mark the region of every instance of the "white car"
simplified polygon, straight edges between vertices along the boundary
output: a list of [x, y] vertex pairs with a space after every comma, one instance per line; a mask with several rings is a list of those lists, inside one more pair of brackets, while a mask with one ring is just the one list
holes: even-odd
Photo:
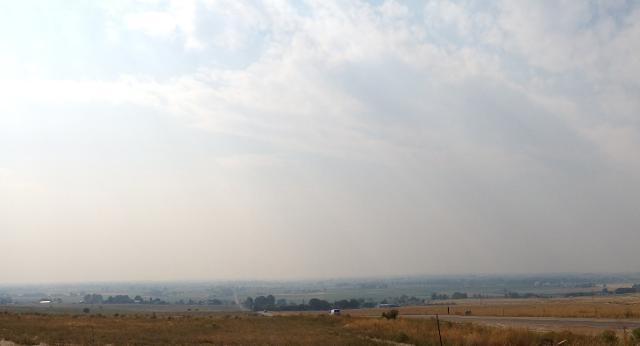
[[339, 315], [341, 314], [341, 310], [339, 309], [331, 309], [330, 311], [330, 315]]

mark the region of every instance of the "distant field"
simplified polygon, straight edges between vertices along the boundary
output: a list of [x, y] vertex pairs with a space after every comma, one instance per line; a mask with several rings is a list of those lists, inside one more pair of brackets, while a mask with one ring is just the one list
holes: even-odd
[[[413, 314], [447, 314], [447, 307], [451, 315], [464, 315], [467, 310], [473, 315], [480, 316], [548, 317], [606, 318], [627, 319], [640, 319], [640, 294], [593, 297], [559, 298], [540, 299], [536, 298], [526, 299], [464, 299], [444, 301], [437, 301], [437, 304], [427, 305], [406, 306], [397, 308], [402, 315]], [[91, 314], [102, 314], [111, 315], [115, 313], [188, 313], [193, 314], [219, 312], [240, 312], [240, 307], [233, 305], [226, 306], [202, 305], [153, 305], [131, 304], [57, 304], [45, 305], [37, 304], [7, 305], [0, 305], [0, 311], [51, 313], [64, 313], [77, 314], [82, 313], [84, 308], [89, 308]], [[349, 314], [356, 316], [376, 316], [380, 314], [380, 308], [347, 310]], [[305, 314], [315, 314], [318, 312], [305, 312]], [[283, 314], [298, 314], [296, 312], [282, 313]]]
[[[444, 302], [440, 305], [411, 306], [398, 308], [401, 314], [447, 314], [447, 306], [450, 314], [462, 315], [468, 310], [472, 315], [487, 316], [547, 317], [574, 317], [597, 318], [640, 319], [640, 293], [631, 295], [595, 297], [540, 299], [469, 299]], [[355, 315], [379, 315], [379, 309], [361, 309], [351, 312]]]
[[[5, 312], [0, 314], [0, 338], [22, 344], [77, 345], [105, 344], [122, 345], [167, 345], [171, 344], [204, 345], [360, 345], [401, 343], [419, 345], [439, 345], [436, 323], [433, 319], [414, 320], [410, 319], [389, 320], [374, 318], [346, 316], [334, 317], [326, 315], [298, 315], [263, 317], [240, 313], [232, 314], [217, 313], [204, 315], [164, 314], [90, 315], [17, 313]], [[521, 329], [493, 328], [464, 323], [443, 322], [441, 326], [443, 342], [448, 345], [554, 345], [566, 339], [570, 345], [600, 345], [617, 337], [577, 335], [569, 332], [537, 333]]]
[[[393, 321], [380, 318], [383, 309], [363, 309], [345, 310], [341, 317], [331, 317], [325, 312], [281, 312], [272, 317], [264, 317], [236, 310], [219, 311], [235, 307], [216, 306], [113, 304], [94, 305], [84, 304], [57, 304], [46, 306], [37, 304], [0, 306], [0, 338], [23, 344], [37, 344], [41, 342], [51, 345], [68, 344], [160, 345], [177, 344], [201, 345], [214, 344], [237, 345], [256, 344], [293, 345], [303, 344], [320, 345], [361, 345], [391, 341], [419, 345], [437, 345], [437, 331], [433, 318], [410, 319], [401, 317], [437, 314], [446, 315], [448, 306], [450, 315], [493, 316], [598, 318], [640, 320], [640, 294], [614, 296], [542, 299], [463, 299], [451, 301], [442, 301], [437, 305], [408, 306], [399, 308], [401, 319]], [[594, 328], [577, 328], [561, 323], [550, 328], [513, 329], [525, 327], [499, 323], [466, 323], [467, 319], [457, 318], [464, 323], [440, 322], [446, 345], [544, 345], [569, 340], [571, 345], [603, 345], [609, 342], [600, 335], [606, 327]], [[623, 331], [618, 329], [612, 338], [618, 338], [621, 345], [637, 345], [639, 341], [632, 338], [630, 329]]]
[[92, 314], [100, 313], [104, 314], [125, 313], [148, 313], [157, 312], [161, 313], [166, 312], [200, 312], [204, 313], [211, 312], [222, 312], [241, 311], [238, 307], [234, 305], [224, 306], [226, 305], [181, 305], [169, 304], [165, 305], [125, 304], [52, 304], [45, 304], [31, 303], [33, 304], [0, 305], [0, 311], [6, 310], [16, 312], [58, 313], [82, 313], [83, 309], [88, 308]]

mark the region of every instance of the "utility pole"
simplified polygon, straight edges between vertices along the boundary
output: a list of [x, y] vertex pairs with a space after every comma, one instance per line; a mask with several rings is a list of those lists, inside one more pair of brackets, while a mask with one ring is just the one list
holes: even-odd
[[438, 332], [440, 345], [441, 346], [443, 345], [441, 333], [440, 327], [438, 314], [436, 314], [436, 319]]

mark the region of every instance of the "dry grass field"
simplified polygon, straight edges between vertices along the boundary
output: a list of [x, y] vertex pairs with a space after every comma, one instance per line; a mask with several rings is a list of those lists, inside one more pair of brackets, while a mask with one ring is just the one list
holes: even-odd
[[[167, 345], [171, 344], [188, 345], [360, 345], [401, 343], [419, 345], [439, 345], [435, 321], [431, 319], [417, 320], [407, 319], [389, 320], [374, 318], [346, 316], [334, 317], [326, 315], [296, 315], [264, 317], [245, 314], [225, 315], [221, 314], [193, 315], [120, 315], [116, 316], [24, 313], [0, 312], [0, 338], [26, 345], [42, 344], [53, 345]], [[609, 341], [602, 336], [577, 335], [567, 332], [541, 334], [525, 330], [485, 327], [469, 324], [440, 322], [445, 345], [551, 345], [566, 340], [572, 345], [601, 345]], [[635, 345], [631, 340], [620, 340], [620, 344]]]
[[[490, 299], [482, 300], [472, 299], [451, 301], [450, 304], [400, 307], [398, 309], [402, 315], [413, 314], [447, 314], [447, 306], [450, 310], [450, 314], [461, 315], [468, 311], [477, 316], [502, 316], [525, 317], [568, 317], [591, 318], [640, 319], [640, 294], [622, 296], [566, 298], [548, 299]], [[350, 312], [355, 315], [379, 315], [379, 309], [363, 309]]]

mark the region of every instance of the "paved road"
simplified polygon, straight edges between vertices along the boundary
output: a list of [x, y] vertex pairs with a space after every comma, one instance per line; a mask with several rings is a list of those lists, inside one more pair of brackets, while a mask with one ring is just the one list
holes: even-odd
[[[603, 329], [618, 330], [640, 328], [640, 320], [603, 319], [585, 318], [566, 318], [544, 317], [513, 317], [491, 316], [468, 316], [446, 315], [439, 315], [441, 320], [456, 322], [467, 322], [478, 323], [495, 326], [528, 328], [538, 330], [557, 330], [586, 329], [605, 330]], [[436, 315], [402, 315], [406, 318], [432, 318]]]

